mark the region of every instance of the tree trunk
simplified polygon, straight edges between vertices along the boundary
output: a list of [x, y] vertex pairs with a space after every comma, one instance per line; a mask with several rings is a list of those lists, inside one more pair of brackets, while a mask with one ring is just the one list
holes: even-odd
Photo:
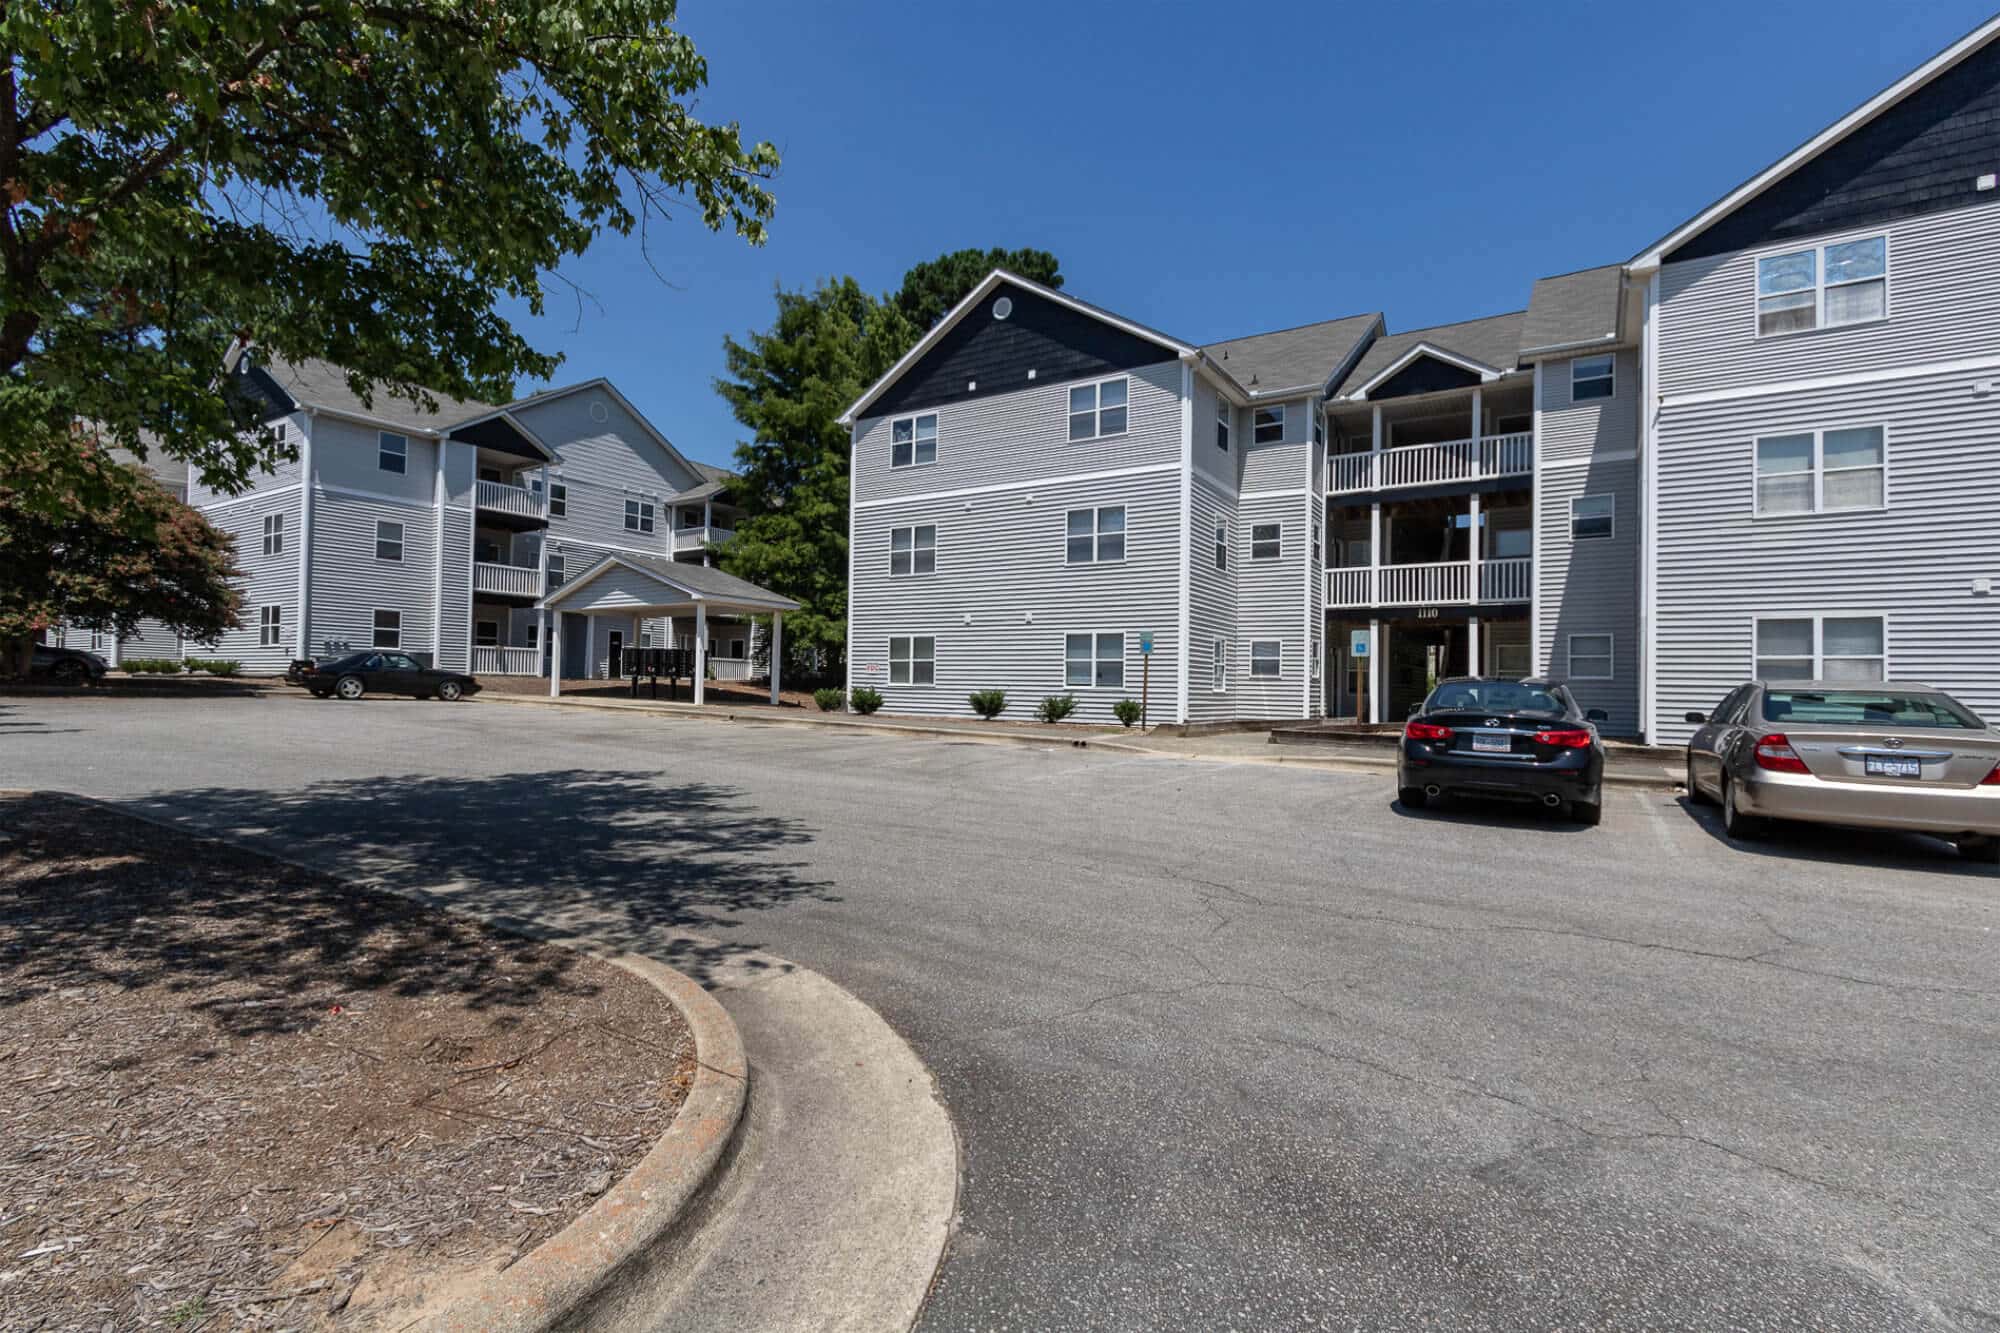
[[0, 639], [0, 676], [23, 678], [27, 676], [30, 667], [35, 640], [31, 634], [19, 634]]

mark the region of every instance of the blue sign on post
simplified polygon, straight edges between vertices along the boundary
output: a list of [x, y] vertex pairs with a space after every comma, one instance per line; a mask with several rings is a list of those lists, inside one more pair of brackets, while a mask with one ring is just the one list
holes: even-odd
[[1354, 657], [1365, 657], [1369, 655], [1369, 631], [1365, 629], [1350, 630], [1350, 655]]
[[1140, 636], [1140, 650], [1143, 655], [1149, 656], [1153, 651], [1153, 637], [1151, 631], [1143, 631]]

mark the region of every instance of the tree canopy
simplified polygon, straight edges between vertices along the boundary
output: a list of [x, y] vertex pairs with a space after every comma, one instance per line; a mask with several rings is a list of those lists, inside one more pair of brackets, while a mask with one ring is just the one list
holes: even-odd
[[910, 268], [892, 301], [914, 327], [918, 336], [929, 330], [995, 268], [1003, 270], [1056, 289], [1063, 285], [1059, 262], [1054, 255], [1040, 249], [962, 249]]
[[220, 361], [233, 338], [253, 339], [278, 357], [327, 359], [353, 370], [356, 389], [506, 400], [517, 377], [548, 375], [556, 359], [534, 349], [496, 308], [511, 297], [540, 314], [553, 273], [601, 232], [637, 233], [682, 213], [759, 243], [774, 206], [765, 182], [779, 162], [770, 144], [745, 145], [735, 124], [707, 125], [690, 110], [708, 68], [687, 37], [674, 30], [675, 0], [194, 0], [174, 4], [46, 0], [0, 6], [0, 41], [8, 56], [0, 112], [0, 469], [44, 484], [21, 503], [70, 503], [108, 475], [81, 462], [70, 428], [82, 420], [136, 454], [151, 442], [234, 490], [282, 449], [218, 389]]

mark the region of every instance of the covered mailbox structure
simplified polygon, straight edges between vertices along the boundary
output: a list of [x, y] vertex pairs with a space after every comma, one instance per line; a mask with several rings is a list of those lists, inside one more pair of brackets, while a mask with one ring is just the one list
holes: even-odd
[[[550, 635], [552, 626], [559, 630], [564, 614], [585, 616], [611, 615], [638, 620], [692, 615], [695, 625], [693, 687], [695, 703], [704, 703], [707, 650], [707, 616], [710, 611], [771, 616], [770, 693], [772, 704], [778, 703], [781, 685], [783, 612], [797, 609], [799, 604], [716, 568], [625, 553], [611, 553], [577, 574], [537, 604], [542, 614], [541, 643], [560, 645], [561, 634]], [[559, 696], [563, 653], [557, 647], [549, 652], [550, 697]]]

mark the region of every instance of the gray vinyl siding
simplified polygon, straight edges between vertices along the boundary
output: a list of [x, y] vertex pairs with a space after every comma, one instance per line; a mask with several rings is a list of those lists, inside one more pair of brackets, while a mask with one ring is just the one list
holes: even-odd
[[1556, 360], [1543, 364], [1541, 414], [1539, 422], [1538, 464], [1544, 466], [1583, 460], [1601, 460], [1609, 456], [1635, 456], [1639, 442], [1638, 404], [1641, 394], [1637, 353], [1630, 348], [1615, 352], [1614, 397], [1576, 402], [1571, 398], [1574, 360]]
[[[1254, 412], [1243, 411], [1242, 488], [1237, 500], [1232, 563], [1237, 564], [1236, 636], [1231, 655], [1231, 689], [1238, 719], [1295, 718], [1309, 715], [1310, 640], [1325, 635], [1322, 621], [1309, 622], [1310, 521], [1313, 514], [1310, 403], [1300, 400], [1287, 403], [1284, 442], [1260, 445], [1250, 442]], [[1281, 673], [1277, 678], [1251, 676], [1251, 643], [1277, 639], [1281, 644]], [[1253, 527], [1270, 522], [1281, 523], [1281, 556], [1273, 562], [1251, 559]]]
[[[421, 435], [406, 435], [405, 471], [400, 474], [380, 468], [380, 428], [321, 414], [315, 418], [312, 448], [315, 486], [322, 490], [336, 488], [433, 505], [438, 443]], [[452, 452], [457, 453], [463, 446], [452, 446]]]
[[[297, 485], [301, 474], [301, 459], [294, 457], [278, 461], [268, 470], [260, 469], [251, 475], [246, 491], [267, 492]], [[198, 508], [232, 498], [229, 494], [208, 485], [195, 469], [190, 468], [185, 488], [177, 485], [171, 488], [178, 494], [183, 493], [188, 503]], [[286, 426], [289, 441], [295, 452], [302, 448], [307, 424], [306, 414], [297, 413], [273, 419], [271, 425], [282, 423]]]
[[[269, 495], [257, 495], [205, 511], [209, 524], [234, 538], [241, 576], [236, 584], [242, 595], [239, 627], [222, 635], [211, 644], [186, 644], [186, 651], [194, 655], [239, 660], [248, 674], [282, 673], [292, 659], [297, 629], [300, 492], [292, 490]], [[263, 518], [272, 512], [285, 514], [285, 545], [281, 554], [262, 556]], [[260, 608], [270, 605], [281, 606], [281, 640], [276, 646], [260, 646]], [[129, 656], [149, 655], [130, 651]]]
[[[566, 487], [566, 514], [550, 518], [550, 539], [661, 554], [671, 550], [671, 530], [667, 499], [700, 483], [701, 479], [683, 468], [615, 398], [598, 388], [588, 388], [524, 408], [516, 414], [525, 425], [559, 454], [559, 462], [549, 469], [549, 481]], [[625, 528], [625, 503], [628, 499], [649, 502], [654, 506], [654, 531], [650, 534]], [[593, 409], [601, 410], [604, 421], [594, 420]]]
[[875, 417], [856, 422], [853, 468], [853, 493], [857, 501], [919, 495], [945, 490], [1028, 482], [1085, 473], [1179, 464], [1181, 432], [1180, 364], [1170, 361], [1128, 372], [1128, 425], [1125, 434], [1075, 442], [1068, 440], [1068, 382], [1054, 382], [925, 410], [938, 416], [938, 453], [935, 465], [895, 468], [891, 466], [892, 417]]
[[1326, 513], [1324, 462], [1323, 450], [1309, 450], [1310, 485], [1307, 500], [1307, 516], [1319, 532], [1318, 564], [1311, 563], [1310, 552], [1304, 581], [1305, 621], [1307, 637], [1307, 683], [1304, 701], [1306, 717], [1320, 717], [1326, 713], [1324, 681], [1326, 673], [1326, 619], [1325, 615]]
[[1285, 402], [1285, 433], [1282, 443], [1259, 445], [1251, 442], [1254, 409], [1247, 409], [1238, 415], [1243, 431], [1239, 490], [1245, 493], [1282, 488], [1304, 488], [1309, 484], [1310, 404], [1304, 401]]
[[[1236, 694], [1241, 666], [1235, 659], [1237, 583], [1244, 554], [1237, 541], [1238, 528], [1234, 498], [1218, 489], [1197, 470], [1191, 493], [1190, 622], [1189, 721], [1232, 721], [1237, 715]], [[1213, 689], [1213, 642], [1222, 639], [1228, 656], [1227, 689], [1218, 692]], [[1228, 525], [1228, 570], [1217, 571], [1214, 558], [1214, 524], [1219, 517]], [[1196, 453], [1199, 457], [1202, 443], [1197, 415]]]
[[[1788, 613], [1884, 615], [1889, 674], [1942, 687], [1985, 715], [2000, 714], [2000, 596], [1975, 592], [1975, 581], [2000, 575], [2000, 405], [2000, 399], [1974, 396], [1984, 374], [1955, 373], [1665, 409], [1658, 430], [1657, 736], [1670, 744], [1690, 734], [1683, 713], [1706, 710], [1753, 672], [1753, 617]], [[1768, 433], [1874, 423], [1886, 425], [1887, 507], [1883, 510], [1767, 518], [1754, 517], [1753, 439]], [[1979, 283], [1964, 283], [1968, 302], [1982, 299]]]
[[1224, 452], [1216, 444], [1216, 417], [1217, 391], [1202, 375], [1195, 375], [1194, 382], [1192, 461], [1195, 475], [1198, 479], [1206, 479], [1230, 491], [1239, 490], [1244, 443], [1243, 428], [1247, 413], [1231, 409], [1232, 424], [1229, 450]]
[[[854, 684], [881, 690], [887, 712], [971, 716], [968, 693], [993, 687], [1009, 693], [1009, 718], [1027, 718], [1044, 696], [1073, 693], [1079, 701], [1075, 721], [1106, 722], [1117, 699], [1141, 696], [1140, 633], [1154, 634], [1150, 703], [1154, 719], [1172, 717], [1176, 684], [1179, 569], [1182, 535], [1179, 474], [1175, 471], [858, 508], [854, 516], [849, 648]], [[1066, 521], [1070, 509], [1121, 504], [1126, 508], [1126, 555], [1123, 563], [1070, 565], [1066, 561]], [[1121, 632], [1126, 636], [1123, 689], [1065, 686], [1064, 635]], [[888, 639], [905, 635], [936, 638], [936, 684], [929, 688], [888, 685]], [[889, 576], [890, 530], [925, 523], [937, 527], [935, 574], [893, 578]], [[984, 399], [949, 409], [956, 412], [986, 411], [997, 399]]]
[[[442, 618], [441, 641], [436, 664], [443, 670], [469, 670], [470, 660], [472, 591], [470, 560], [474, 514], [469, 510], [447, 504], [443, 511], [443, 576], [441, 581], [443, 600], [439, 612]], [[365, 556], [372, 560], [372, 547]]]
[[[133, 634], [123, 639], [120, 644], [120, 660], [178, 658], [183, 654], [179, 635], [155, 620], [142, 620], [135, 626]], [[288, 646], [292, 626], [286, 627]]]
[[[1898, 221], [1879, 227], [1840, 232], [1765, 249], [1666, 265], [1660, 273], [1660, 390], [1668, 397], [1752, 384], [1768, 384], [1896, 366], [1992, 355], [2000, 342], [2000, 284], [1990, 280], [2000, 265], [2000, 202]], [[1756, 335], [1756, 260], [1759, 255], [1788, 252], [1836, 238], [1878, 234], [1888, 236], [1890, 317], [1884, 321], [1759, 339]]]
[[[406, 651], [432, 653], [436, 570], [435, 511], [430, 505], [401, 504], [332, 492], [315, 495], [312, 558], [310, 568], [311, 649], [315, 655], [372, 646], [374, 610], [401, 612], [401, 648]], [[385, 561], [375, 558], [377, 524], [382, 519], [403, 524], [403, 561]], [[448, 564], [446, 581], [469, 580], [469, 571], [454, 575]]]

